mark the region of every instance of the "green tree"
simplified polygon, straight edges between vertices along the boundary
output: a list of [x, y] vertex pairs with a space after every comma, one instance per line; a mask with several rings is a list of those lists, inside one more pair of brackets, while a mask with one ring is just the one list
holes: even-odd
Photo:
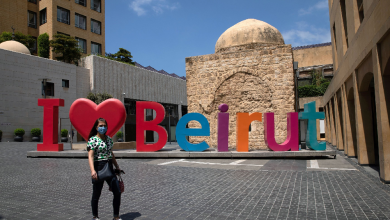
[[[29, 48], [30, 52], [32, 52], [32, 49], [34, 45], [35, 41], [35, 40], [32, 36], [28, 35], [25, 35], [20, 32], [16, 32], [15, 34], [15, 38], [14, 40], [19, 42], [23, 44], [28, 48]], [[0, 36], [0, 43], [3, 43], [1, 42], [12, 40], [12, 34], [13, 33], [4, 31]]]
[[117, 53], [113, 54], [114, 58], [118, 61], [126, 63], [133, 65], [135, 65], [136, 64], [132, 61], [131, 57], [132, 59], [133, 57], [129, 51], [125, 49], [121, 48], [119, 48], [119, 51]]
[[38, 40], [38, 56], [40, 57], [49, 58], [50, 54], [50, 46], [49, 35], [46, 33], [42, 33], [44, 34], [39, 35]]
[[113, 96], [105, 92], [101, 93], [94, 93], [90, 92], [87, 96], [86, 98], [91, 100], [92, 101], [96, 104], [98, 105], [99, 104], [107, 99], [112, 98], [113, 98]]
[[301, 86], [298, 87], [298, 94], [299, 98], [310, 97], [322, 96], [325, 92], [330, 83], [330, 81], [322, 76], [321, 70], [313, 70], [311, 76], [312, 74], [312, 81], [311, 85], [307, 85]]
[[53, 49], [51, 50], [56, 54], [61, 56], [54, 57], [58, 60], [61, 61], [68, 63], [73, 63], [77, 64], [82, 55], [82, 51], [79, 47], [77, 40], [75, 38], [61, 34], [57, 34], [53, 36], [54, 40], [50, 40], [50, 45]]

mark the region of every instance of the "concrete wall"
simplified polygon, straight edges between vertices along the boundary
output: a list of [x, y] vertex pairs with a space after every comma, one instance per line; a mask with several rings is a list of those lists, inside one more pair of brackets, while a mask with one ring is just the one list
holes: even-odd
[[300, 67], [304, 67], [318, 65], [322, 65], [331, 64], [333, 63], [332, 56], [332, 48], [330, 44], [329, 46], [313, 47], [314, 48], [297, 49], [293, 50], [293, 56], [294, 62], [298, 62], [298, 66]]
[[[150, 71], [130, 65], [92, 55], [83, 59], [80, 65], [91, 70], [91, 79], [90, 77], [91, 92], [98, 93], [106, 92], [112, 95], [113, 97], [123, 101], [124, 98], [143, 100], [182, 105], [187, 105], [186, 82], [185, 80]], [[121, 95], [126, 92], [125, 96]]]
[[[54, 85], [54, 96], [47, 96], [47, 98], [60, 98], [65, 100], [65, 106], [60, 108], [59, 114], [60, 118], [68, 118], [70, 106], [76, 98], [85, 97], [89, 91], [89, 70], [82, 67], [78, 67], [74, 65], [33, 56], [0, 49], [0, 102], [2, 103], [0, 109], [0, 128], [3, 132], [3, 141], [13, 141], [14, 136], [13, 131], [17, 128], [22, 128], [27, 132], [24, 136], [24, 141], [31, 141], [30, 129], [35, 128], [40, 128], [43, 132], [42, 128], [43, 120], [43, 107], [38, 106], [37, 100], [43, 97], [41, 91], [41, 78], [49, 78]], [[62, 79], [69, 80], [69, 88], [62, 88]], [[69, 130], [70, 125], [68, 120], [64, 120], [62, 128]]]

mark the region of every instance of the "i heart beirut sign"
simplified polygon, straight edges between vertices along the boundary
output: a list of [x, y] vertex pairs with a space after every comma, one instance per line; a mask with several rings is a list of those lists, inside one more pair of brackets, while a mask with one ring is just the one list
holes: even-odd
[[[315, 102], [311, 102], [304, 105], [304, 112], [293, 112], [287, 113], [287, 137], [285, 143], [279, 144], [275, 141], [275, 132], [274, 113], [270, 112], [264, 113], [264, 141], [269, 148], [274, 151], [299, 151], [298, 134], [298, 125], [299, 119], [303, 120], [307, 120], [308, 127], [306, 137], [306, 142], [308, 147], [313, 150], [325, 150], [326, 146], [325, 142], [318, 143], [317, 138], [317, 133], [316, 120], [325, 118], [324, 112], [316, 112]], [[71, 123], [84, 139], [88, 139], [89, 132], [97, 119], [102, 117], [106, 120], [108, 127], [107, 136], [113, 136], [122, 127], [126, 119], [126, 111], [121, 101], [117, 99], [108, 99], [98, 105], [87, 99], [82, 98], [77, 100], [71, 105], [69, 116]], [[151, 152], [161, 150], [165, 145], [167, 141], [167, 134], [166, 129], [159, 125], [163, 120], [165, 116], [165, 110], [163, 106], [157, 102], [145, 101], [136, 101], [136, 150], [139, 152]], [[210, 136], [210, 126], [206, 117], [199, 113], [188, 113], [181, 118], [176, 127], [176, 138], [179, 145], [184, 151], [204, 151], [210, 147], [205, 141], [197, 144], [192, 144], [187, 141], [186, 136]], [[64, 99], [38, 99], [38, 106], [44, 106], [43, 133], [43, 143], [37, 145], [37, 151], [63, 151], [63, 144], [58, 144], [58, 117], [59, 107], [64, 105]], [[239, 152], [249, 152], [248, 138], [249, 126], [253, 120], [263, 122], [263, 114], [258, 112], [252, 113], [237, 113], [237, 125], [236, 150]], [[219, 107], [220, 113], [218, 113], [218, 152], [224, 152], [228, 151], [229, 121], [228, 105], [222, 103]], [[151, 144], [146, 144], [144, 140], [145, 130], [151, 131], [155, 131], [159, 136], [158, 142]], [[156, 118], [150, 121], [145, 121], [145, 109], [153, 109], [156, 113]], [[198, 121], [202, 128], [185, 128], [190, 121]]]

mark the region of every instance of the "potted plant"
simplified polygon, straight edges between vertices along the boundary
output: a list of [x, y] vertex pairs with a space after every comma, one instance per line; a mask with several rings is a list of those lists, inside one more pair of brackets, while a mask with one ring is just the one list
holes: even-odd
[[23, 142], [23, 135], [25, 134], [25, 130], [20, 128], [16, 129], [14, 131], [15, 136], [14, 141], [19, 142]]
[[31, 128], [32, 141], [35, 142], [40, 142], [41, 138], [40, 139], [41, 131], [39, 128], [33, 128], [32, 130]]
[[0, 143], [2, 139], [2, 131], [0, 129]]
[[118, 131], [116, 135], [117, 137], [117, 141], [119, 142], [123, 142], [123, 138], [122, 140], [123, 136], [123, 132], [119, 131], [119, 133]]
[[67, 142], [68, 140], [67, 136], [68, 134], [68, 130], [66, 129], [62, 129], [61, 132], [61, 142]]

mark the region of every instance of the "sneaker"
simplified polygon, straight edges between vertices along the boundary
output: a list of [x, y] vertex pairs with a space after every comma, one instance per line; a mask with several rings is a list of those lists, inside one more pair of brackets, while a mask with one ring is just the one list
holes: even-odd
[[[122, 220], [120, 217], [117, 219], [115, 220]], [[114, 218], [112, 219], [114, 220], [116, 219]]]
[[100, 220], [97, 216], [96, 218], [94, 217], [93, 217], [92, 220]]

